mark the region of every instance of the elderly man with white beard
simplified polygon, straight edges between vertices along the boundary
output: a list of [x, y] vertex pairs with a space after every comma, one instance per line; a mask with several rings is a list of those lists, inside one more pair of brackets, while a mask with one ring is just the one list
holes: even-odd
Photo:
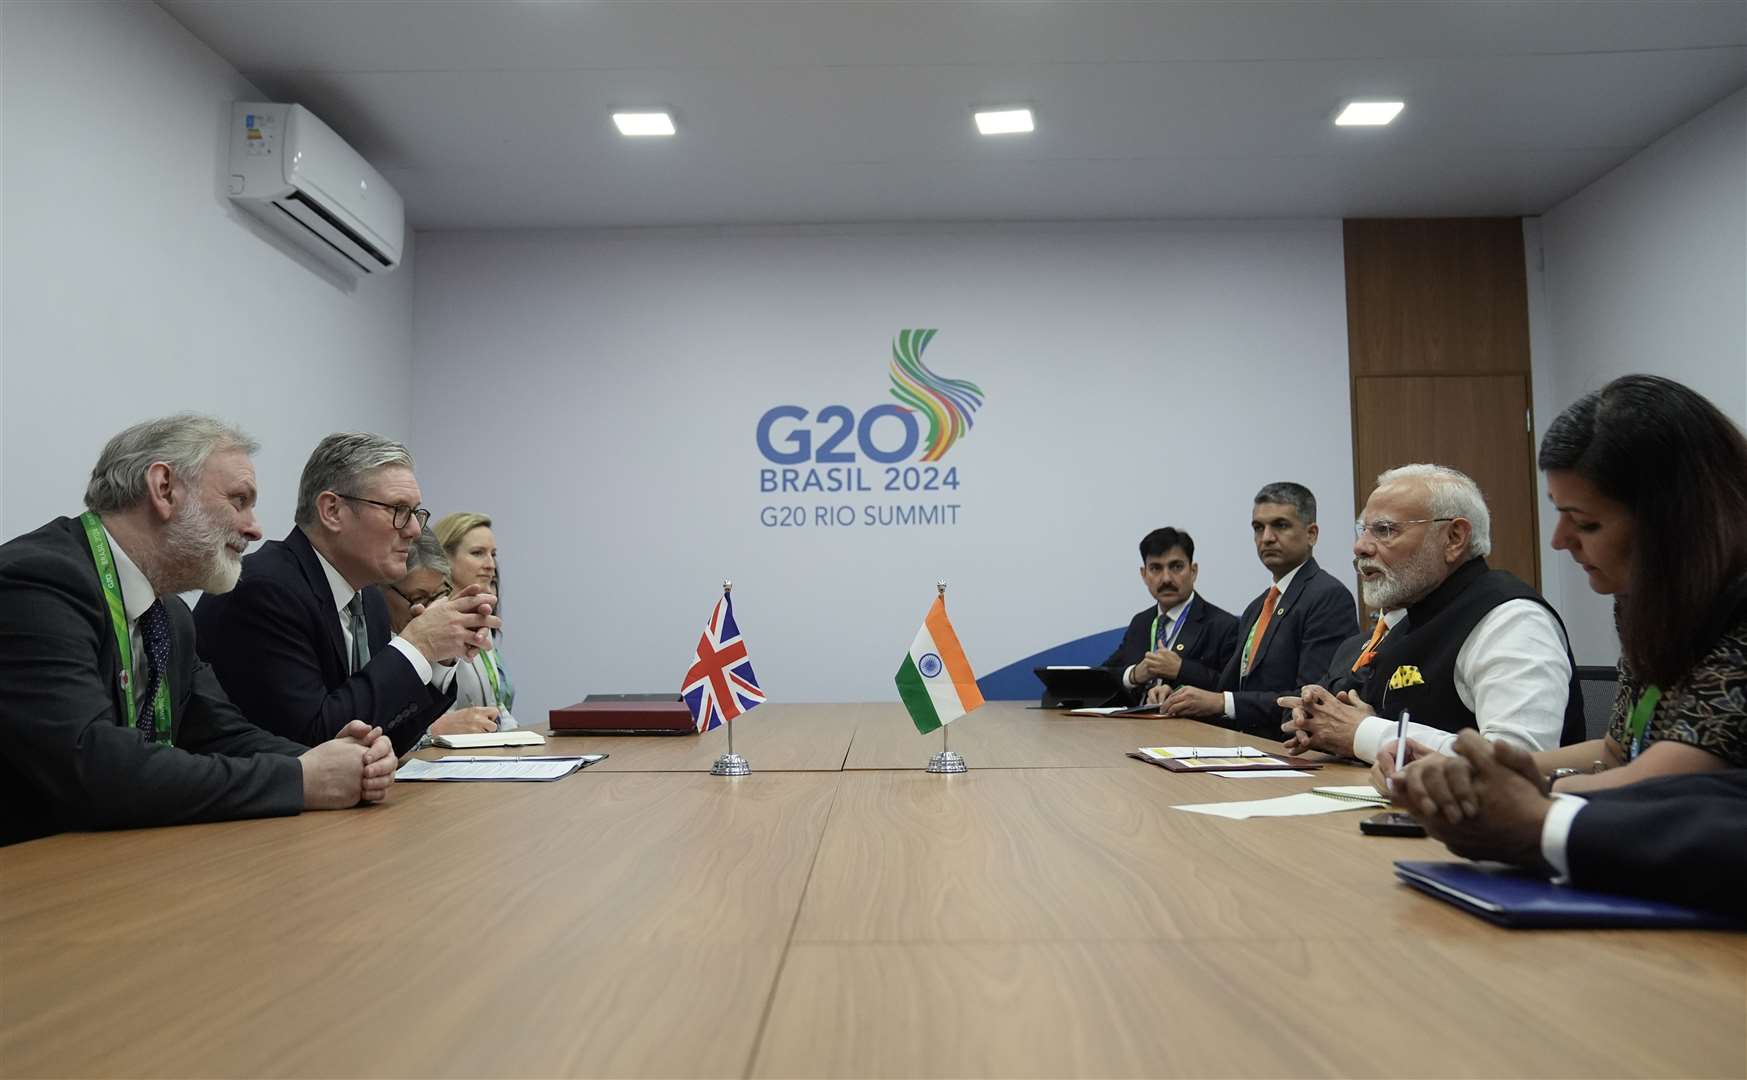
[[336, 809], [383, 799], [398, 764], [382, 732], [359, 721], [312, 749], [250, 725], [196, 654], [193, 620], [178, 592], [224, 592], [237, 583], [244, 548], [262, 536], [255, 517], [254, 442], [232, 427], [205, 417], [182, 415], [135, 425], [107, 442], [91, 475], [82, 516], [58, 519], [0, 546], [0, 728], [7, 746], [0, 758], [0, 845], [76, 829], [131, 828]]
[[1368, 762], [1395, 751], [1396, 720], [1409, 712], [1408, 736], [1415, 753], [1452, 751], [1456, 733], [1467, 727], [1532, 753], [1583, 740], [1582, 698], [1563, 624], [1536, 590], [1508, 572], [1489, 568], [1490, 514], [1474, 480], [1448, 467], [1415, 463], [1383, 472], [1356, 525], [1355, 565], [1360, 574], [1362, 603], [1379, 614], [1369, 642], [1353, 666], [1358, 688], [1335, 694], [1320, 686], [1306, 686], [1299, 695], [1279, 699], [1292, 715], [1282, 726], [1289, 751], [1319, 750]]

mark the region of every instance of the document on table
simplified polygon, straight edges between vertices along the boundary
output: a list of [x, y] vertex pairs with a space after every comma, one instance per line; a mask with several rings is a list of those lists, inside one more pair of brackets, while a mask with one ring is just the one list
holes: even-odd
[[1373, 804], [1355, 799], [1333, 798], [1309, 790], [1298, 794], [1263, 800], [1184, 805], [1178, 805], [1175, 809], [1238, 820], [1259, 817], [1305, 816], [1372, 808]]
[[1246, 746], [1216, 747], [1197, 746], [1167, 746], [1163, 747], [1142, 747], [1140, 752], [1154, 759], [1162, 760], [1173, 759], [1228, 758], [1241, 757], [1263, 758], [1272, 756], [1257, 748]]
[[499, 757], [452, 755], [435, 761], [409, 760], [396, 771], [396, 781], [545, 781], [556, 780], [605, 758], [604, 754], [557, 756]]
[[1213, 771], [1211, 775], [1232, 779], [1264, 779], [1305, 778], [1312, 777], [1313, 773], [1292, 769], [1272, 769], [1268, 770], [1244, 771]]

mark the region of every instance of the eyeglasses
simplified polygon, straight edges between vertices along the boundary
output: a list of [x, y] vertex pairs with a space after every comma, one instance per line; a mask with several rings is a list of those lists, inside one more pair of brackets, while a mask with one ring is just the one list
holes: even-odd
[[393, 527], [397, 530], [404, 529], [409, 520], [417, 518], [421, 532], [427, 527], [431, 511], [422, 507], [414, 508], [336, 492], [339, 497], [351, 501], [364, 503], [380, 507], [390, 511]]
[[451, 594], [451, 590], [447, 587], [426, 596], [410, 596], [393, 584], [386, 586], [410, 606], [428, 606], [436, 601], [448, 598]]
[[1361, 538], [1368, 533], [1377, 542], [1386, 544], [1401, 536], [1407, 526], [1429, 523], [1448, 522], [1456, 519], [1451, 517], [1439, 517], [1428, 519], [1418, 519], [1396, 522], [1384, 520], [1367, 523], [1361, 520], [1355, 522], [1355, 538]]

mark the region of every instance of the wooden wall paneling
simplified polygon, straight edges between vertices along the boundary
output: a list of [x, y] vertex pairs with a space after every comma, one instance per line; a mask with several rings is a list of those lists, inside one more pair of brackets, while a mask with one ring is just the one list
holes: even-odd
[[1361, 507], [1377, 475], [1387, 468], [1414, 462], [1430, 462], [1458, 468], [1475, 479], [1485, 496], [1492, 516], [1493, 553], [1488, 562], [1496, 568], [1507, 569], [1531, 583], [1539, 580], [1539, 550], [1532, 438], [1528, 428], [1531, 389], [1525, 374], [1454, 376], [1372, 376], [1356, 378], [1354, 401], [1355, 462]]

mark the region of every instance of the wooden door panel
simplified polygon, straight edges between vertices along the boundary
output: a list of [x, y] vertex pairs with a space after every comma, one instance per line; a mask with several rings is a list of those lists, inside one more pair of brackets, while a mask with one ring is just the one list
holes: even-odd
[[1528, 426], [1530, 395], [1528, 376], [1518, 374], [1448, 376], [1358, 376], [1354, 381], [1355, 482], [1359, 506], [1372, 490], [1376, 476], [1387, 468], [1410, 463], [1435, 463], [1459, 469], [1474, 478], [1485, 495], [1492, 518], [1492, 567], [1510, 570], [1532, 584], [1539, 584], [1538, 529], [1532, 439]]

